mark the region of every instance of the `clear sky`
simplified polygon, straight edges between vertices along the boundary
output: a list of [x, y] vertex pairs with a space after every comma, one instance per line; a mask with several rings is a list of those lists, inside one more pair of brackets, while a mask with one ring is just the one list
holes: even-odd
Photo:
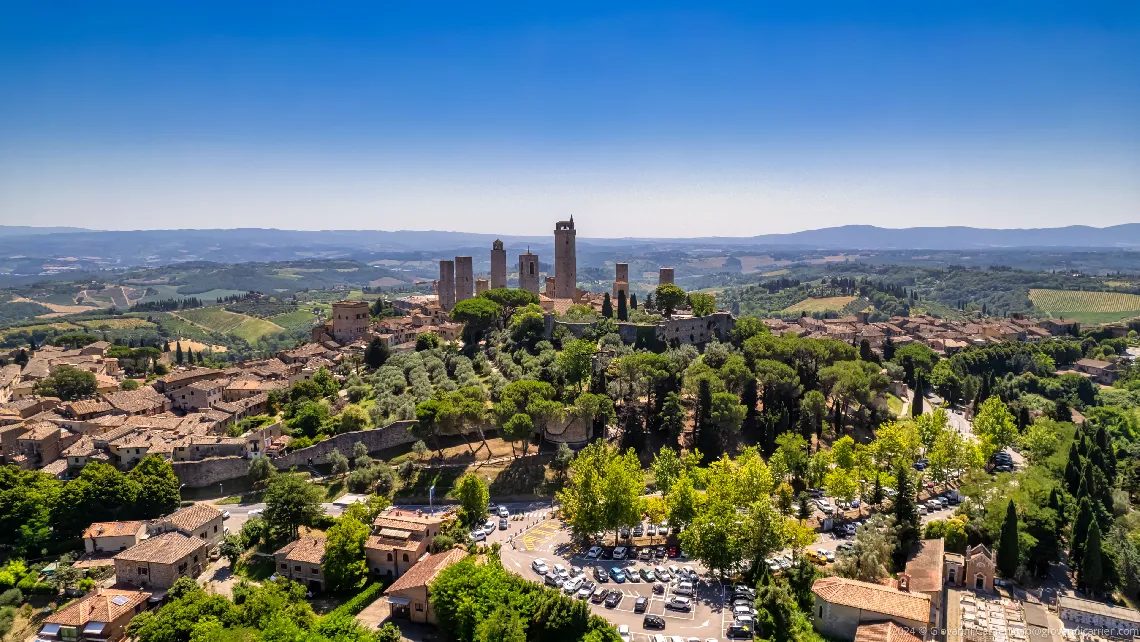
[[957, 224], [996, 228], [1140, 222], [1140, 1], [902, 1], [561, 3], [317, 2], [83, 2], [6, 2], [0, 22], [0, 223], [108, 228], [267, 227], [306, 229], [431, 229], [526, 234], [547, 233], [552, 221], [573, 213], [584, 236], [750, 235], [858, 223], [898, 227]]

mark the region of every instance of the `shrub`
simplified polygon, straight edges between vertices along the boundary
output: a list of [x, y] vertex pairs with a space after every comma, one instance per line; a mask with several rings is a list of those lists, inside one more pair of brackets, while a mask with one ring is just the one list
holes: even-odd
[[379, 598], [385, 587], [385, 584], [378, 582], [366, 585], [362, 591], [330, 612], [326, 617], [343, 616], [341, 615], [354, 616], [361, 612], [367, 606]]
[[15, 606], [21, 603], [24, 598], [22, 591], [16, 588], [12, 588], [0, 593], [0, 607], [11, 606]]

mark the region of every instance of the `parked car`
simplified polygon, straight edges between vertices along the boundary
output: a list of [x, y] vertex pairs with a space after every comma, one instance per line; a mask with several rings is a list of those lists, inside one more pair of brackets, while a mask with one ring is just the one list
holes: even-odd
[[656, 582], [657, 579], [652, 569], [648, 567], [642, 567], [639, 572], [641, 579], [646, 582]]
[[477, 542], [484, 541], [486, 538], [487, 533], [482, 529], [474, 529], [470, 534], [471, 539]]
[[653, 585], [653, 592], [656, 594], [664, 594], [665, 590], [665, 585], [659, 582]]
[[227, 510], [223, 512], [223, 519], [229, 519], [230, 517], [230, 512]]
[[560, 564], [555, 564], [553, 567], [553, 573], [560, 578], [564, 580], [569, 579], [570, 575], [569, 571], [564, 565]]
[[733, 614], [734, 618], [738, 619], [743, 616], [755, 617], [755, 609], [749, 606], [745, 605], [738, 605], [733, 607]]
[[627, 547], [618, 546], [613, 551], [613, 560], [620, 560], [625, 559], [627, 551]]
[[659, 559], [663, 559], [666, 557], [667, 551], [665, 546], [658, 546], [654, 552], [655, 557]]
[[651, 547], [646, 546], [640, 549], [638, 557], [640, 560], [647, 561], [653, 559], [653, 551]]
[[498, 526], [499, 530], [507, 530], [509, 526], [508, 527], [508, 522], [507, 518], [500, 518]]
[[603, 549], [599, 546], [593, 546], [588, 550], [586, 557], [589, 559], [597, 559], [600, 555]]
[[593, 573], [594, 577], [598, 582], [605, 583], [609, 581], [608, 575], [606, 569], [601, 566], [595, 566], [593, 569]]
[[612, 579], [617, 583], [623, 583], [627, 580], [623, 569], [615, 566], [610, 569], [609, 574]]
[[631, 583], [636, 583], [640, 581], [640, 577], [637, 568], [632, 561], [625, 569], [625, 573], [627, 581]]
[[694, 593], [694, 589], [692, 583], [685, 581], [681, 581], [673, 592], [677, 595], [691, 597]]
[[541, 575], [547, 574], [549, 570], [546, 563], [544, 559], [535, 559], [531, 565], [532, 570]]
[[692, 603], [689, 598], [681, 596], [673, 596], [665, 604], [666, 608], [673, 610], [684, 611], [686, 612], [692, 609]]
[[639, 537], [643, 536], [644, 532], [643, 526], [640, 523], [633, 528], [633, 537]]
[[596, 586], [593, 582], [585, 581], [579, 589], [576, 594], [577, 599], [582, 600], [588, 599], [594, 591]]
[[548, 586], [558, 589], [562, 588], [563, 582], [558, 576], [553, 573], [547, 573], [544, 578], [544, 583]]
[[575, 594], [581, 586], [583, 582], [582, 578], [575, 577], [569, 579], [564, 582], [562, 588], [565, 593], [569, 595]]
[[618, 625], [618, 634], [621, 642], [631, 642], [632, 638], [631, 637], [629, 626], [625, 624]]
[[621, 601], [624, 595], [621, 591], [615, 590], [611, 590], [604, 601], [604, 605], [608, 608], [615, 608]]
[[591, 602], [596, 603], [602, 603], [610, 591], [607, 588], [599, 586], [600, 587], [596, 588], [591, 597]]
[[585, 572], [582, 567], [576, 566], [571, 566], [570, 573], [571, 577], [585, 577]]
[[651, 537], [657, 535], [657, 528], [656, 524], [649, 523], [646, 528], [646, 535]]
[[730, 638], [738, 638], [753, 639], [753, 629], [749, 626], [743, 625], [738, 623], [734, 623], [727, 628], [726, 637]]
[[631, 532], [629, 527], [621, 527], [620, 532], [620, 539], [629, 539]]
[[637, 613], [642, 613], [646, 611], [648, 606], [649, 601], [648, 597], [640, 596], [635, 599], [634, 612]]
[[643, 618], [643, 628], [650, 629], [665, 629], [665, 619], [659, 616], [648, 614]]
[[499, 505], [497, 513], [500, 518], [508, 518], [510, 515], [509, 511], [504, 505]]
[[670, 558], [676, 558], [680, 556], [680, 549], [675, 546], [670, 546], [667, 550], [667, 556]]
[[837, 547], [837, 551], [848, 551], [853, 549], [853, 545], [849, 542], [841, 542]]
[[654, 573], [659, 580], [666, 582], [670, 582], [672, 578], [667, 569], [662, 566], [657, 566], [653, 569]]

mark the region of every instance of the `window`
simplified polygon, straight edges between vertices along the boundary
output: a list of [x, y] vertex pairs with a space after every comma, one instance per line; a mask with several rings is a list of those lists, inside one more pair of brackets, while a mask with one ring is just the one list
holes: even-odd
[[295, 570], [299, 572], [300, 570], [301, 572], [301, 566], [299, 565], [295, 565]]
[[314, 567], [309, 570], [311, 570], [311, 574], [316, 575], [319, 573], [319, 569]]
[[403, 561], [407, 562], [409, 561], [408, 554], [406, 553], [404, 554], [403, 555]]
[[388, 553], [387, 556], [387, 561], [393, 561], [393, 555], [392, 553]]
[[136, 572], [137, 575], [142, 575], [144, 576], [148, 574], [148, 568], [144, 567], [137, 567]]
[[217, 533], [218, 531], [218, 526], [216, 525], [214, 525], [213, 530], [214, 533]]
[[423, 604], [418, 602], [415, 605], [415, 610], [419, 612], [423, 612]]
[[819, 609], [818, 616], [821, 620], [823, 617], [823, 606], [820, 606]]
[[280, 564], [281, 570], [288, 570], [288, 566], [287, 563], [282, 563]]

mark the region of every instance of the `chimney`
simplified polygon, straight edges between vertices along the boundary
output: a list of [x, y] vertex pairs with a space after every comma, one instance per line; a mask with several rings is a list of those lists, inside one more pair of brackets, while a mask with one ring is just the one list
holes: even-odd
[[898, 579], [898, 590], [905, 592], [909, 592], [909, 586], [910, 576], [905, 573], [901, 573]]

